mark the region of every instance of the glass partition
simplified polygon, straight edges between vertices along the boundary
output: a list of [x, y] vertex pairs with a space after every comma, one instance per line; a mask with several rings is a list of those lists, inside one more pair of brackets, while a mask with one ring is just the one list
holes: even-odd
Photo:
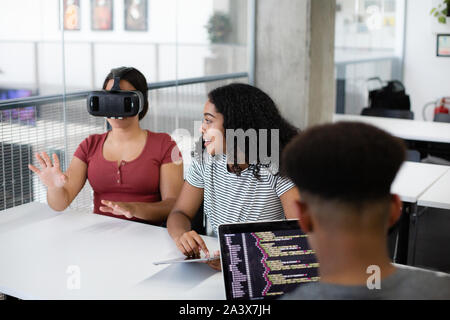
[[[132, 66], [140, 70], [148, 79], [150, 111], [141, 122], [141, 127], [171, 134], [177, 129], [185, 129], [194, 134], [194, 121], [202, 119], [202, 110], [209, 90], [232, 81], [248, 82], [248, 32], [248, 8], [250, 0], [16, 0], [0, 1], [0, 210], [32, 201], [46, 202], [45, 186], [27, 168], [28, 163], [37, 163], [32, 154], [39, 151], [58, 154], [65, 169], [80, 142], [91, 134], [106, 132], [105, 119], [90, 116], [86, 110], [86, 98], [88, 91], [100, 89], [106, 76], [113, 67]], [[88, 183], [73, 203], [72, 207], [90, 207], [92, 203], [92, 192]]]
[[396, 80], [402, 81], [403, 75], [402, 67], [404, 35], [405, 0], [336, 0], [335, 46], [336, 79], [337, 87], [336, 113], [361, 114], [362, 109], [368, 106], [368, 92], [373, 84], [368, 82], [369, 78], [378, 77], [383, 81]]

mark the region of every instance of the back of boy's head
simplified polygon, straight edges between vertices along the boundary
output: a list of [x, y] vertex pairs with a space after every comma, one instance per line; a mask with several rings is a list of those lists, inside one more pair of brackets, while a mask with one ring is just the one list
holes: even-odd
[[384, 199], [390, 195], [391, 185], [402, 163], [405, 159], [405, 147], [403, 141], [373, 126], [356, 122], [340, 122], [338, 123], [315, 126], [305, 131], [292, 140], [285, 149], [283, 153], [283, 161], [286, 175], [292, 179], [299, 189], [299, 191], [319, 198], [324, 201], [339, 202], [352, 205], [357, 205]]

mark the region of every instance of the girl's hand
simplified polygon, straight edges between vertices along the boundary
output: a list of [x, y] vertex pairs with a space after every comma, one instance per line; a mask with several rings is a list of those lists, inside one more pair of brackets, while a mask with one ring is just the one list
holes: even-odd
[[205, 243], [198, 233], [192, 230], [184, 233], [179, 237], [175, 241], [178, 248], [183, 254], [189, 257], [200, 257], [200, 249], [204, 252], [207, 257], [209, 257], [209, 252], [207, 248]]
[[106, 200], [101, 200], [101, 202], [104, 206], [99, 207], [100, 211], [105, 212], [111, 213], [115, 215], [121, 215], [126, 217], [130, 219], [134, 217], [133, 213], [134, 209], [134, 208], [131, 203], [123, 202], [114, 202]]
[[42, 154], [36, 153], [35, 156], [38, 161], [40, 165], [41, 169], [38, 168], [31, 164], [27, 165], [29, 169], [38, 175], [43, 184], [50, 188], [61, 188], [68, 182], [68, 178], [61, 170], [60, 166], [60, 162], [57, 155], [53, 153], [53, 163], [48, 155], [44, 152], [40, 153]]
[[217, 271], [221, 271], [221, 264], [220, 253], [219, 251], [215, 251], [214, 253], [214, 257], [218, 257], [218, 259], [216, 259], [206, 262], [210, 267]]

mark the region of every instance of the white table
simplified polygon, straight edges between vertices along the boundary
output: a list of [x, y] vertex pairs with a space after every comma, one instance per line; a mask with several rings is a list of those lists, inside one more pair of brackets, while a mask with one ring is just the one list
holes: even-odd
[[[402, 217], [399, 222], [398, 231], [395, 248], [394, 261], [403, 264], [412, 263], [412, 259], [415, 248], [415, 242], [410, 243], [410, 239], [415, 240], [416, 225], [418, 212], [417, 206], [420, 197], [438, 181], [446, 172], [450, 172], [450, 167], [446, 166], [430, 164], [410, 162], [405, 162], [401, 167], [391, 187], [391, 192], [399, 195], [403, 203]], [[413, 234], [412, 238], [409, 234]]]
[[378, 117], [338, 114], [333, 114], [333, 122], [346, 121], [355, 121], [367, 123], [375, 126], [386, 131], [395, 136], [406, 140], [421, 141], [443, 143], [450, 143], [450, 123], [427, 122], [415, 120], [399, 119]]
[[398, 194], [403, 202], [413, 203], [417, 203], [420, 197], [445, 174], [450, 171], [450, 167], [446, 166], [412, 162], [404, 162], [397, 175], [391, 187], [391, 192]]
[[418, 202], [418, 206], [430, 207], [450, 210], [450, 169], [435, 183], [424, 193], [419, 197]]
[[[155, 266], [152, 262], [178, 256], [182, 256], [164, 228], [79, 211], [67, 210], [61, 213], [54, 212], [45, 204], [31, 203], [0, 212], [0, 292], [23, 299], [180, 299], [184, 300], [197, 299], [225, 299], [224, 287], [221, 272], [216, 272], [204, 263], [195, 263], [164, 265]], [[203, 237], [210, 251], [217, 250], [219, 246], [216, 238]], [[78, 290], [76, 277], [79, 271], [80, 286]]]

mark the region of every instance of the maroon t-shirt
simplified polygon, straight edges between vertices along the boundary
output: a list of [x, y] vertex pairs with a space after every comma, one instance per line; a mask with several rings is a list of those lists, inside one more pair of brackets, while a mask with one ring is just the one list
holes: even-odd
[[104, 158], [103, 153], [103, 145], [108, 133], [91, 135], [82, 142], [73, 155], [87, 164], [87, 178], [94, 192], [94, 213], [136, 221], [144, 221], [137, 218], [128, 219], [124, 216], [118, 216], [100, 211], [101, 200], [107, 200], [119, 202], [154, 202], [161, 201], [160, 188], [160, 169], [161, 165], [175, 161], [181, 160], [181, 155], [175, 143], [168, 134], [162, 133], [155, 133], [147, 130], [148, 133], [146, 143], [142, 152], [137, 158], [131, 161], [122, 161], [118, 167], [117, 161], [109, 161]]

